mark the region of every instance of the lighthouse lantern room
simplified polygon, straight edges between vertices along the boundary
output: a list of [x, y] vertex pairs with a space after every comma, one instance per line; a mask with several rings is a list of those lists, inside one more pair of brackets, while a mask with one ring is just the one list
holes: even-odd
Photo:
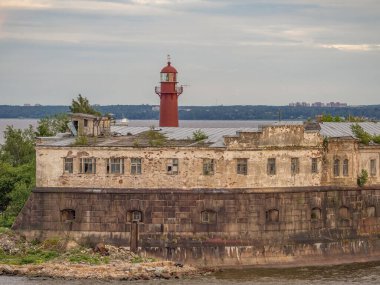
[[179, 95], [183, 93], [183, 86], [177, 86], [177, 71], [171, 64], [170, 57], [168, 54], [168, 58], [167, 65], [161, 70], [160, 77], [160, 87], [156, 87], [155, 90], [156, 94], [158, 94], [160, 98], [160, 116], [159, 127], [179, 127], [178, 118], [178, 99]]

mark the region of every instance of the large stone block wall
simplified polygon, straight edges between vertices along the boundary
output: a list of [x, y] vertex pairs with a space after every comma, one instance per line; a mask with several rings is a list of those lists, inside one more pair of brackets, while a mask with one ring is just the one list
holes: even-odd
[[[34, 191], [13, 227], [22, 232], [30, 238], [52, 236], [65, 236], [92, 242], [104, 241], [127, 246], [131, 246], [131, 230], [137, 238], [139, 252], [158, 256], [182, 262], [219, 266], [267, 264], [308, 264], [339, 261], [340, 262], [380, 259], [380, 188], [366, 189], [349, 189], [299, 188], [278, 190], [272, 189], [270, 193], [256, 193], [252, 190], [203, 189], [193, 190], [117, 189], [96, 190], [92, 189], [57, 189], [39, 188]], [[132, 211], [141, 211], [143, 220], [137, 224], [138, 234], [129, 217]], [[75, 210], [75, 220], [68, 222], [62, 221], [61, 210], [70, 209]], [[204, 210], [216, 215], [213, 223], [202, 223], [201, 214]], [[272, 210], [278, 211], [278, 221], [273, 214]]]

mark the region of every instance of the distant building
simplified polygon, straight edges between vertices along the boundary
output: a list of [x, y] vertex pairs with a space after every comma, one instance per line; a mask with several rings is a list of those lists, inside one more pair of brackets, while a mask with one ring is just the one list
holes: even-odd
[[324, 103], [320, 102], [309, 103], [305, 102], [293, 102], [289, 103], [289, 106], [294, 107], [347, 107], [348, 105], [347, 103], [335, 102]]

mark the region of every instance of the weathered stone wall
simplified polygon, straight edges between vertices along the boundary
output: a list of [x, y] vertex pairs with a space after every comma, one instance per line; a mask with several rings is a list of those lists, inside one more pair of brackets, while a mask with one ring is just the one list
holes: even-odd
[[[139, 251], [182, 262], [221, 266], [267, 264], [309, 264], [319, 262], [345, 262], [363, 260], [380, 259], [380, 189], [326, 189], [318, 188], [290, 189], [271, 189], [270, 193], [253, 193], [257, 190], [237, 189], [233, 190], [203, 189], [194, 190], [120, 189], [97, 190], [91, 189], [57, 189], [41, 188], [34, 191], [13, 227], [31, 238], [41, 236], [66, 236], [93, 242], [105, 241], [130, 246], [132, 223], [129, 216], [132, 211], [140, 211], [143, 219], [138, 224], [137, 244]], [[75, 209], [75, 219], [70, 222], [63, 222], [61, 212], [65, 209]], [[203, 223], [201, 217], [203, 210], [215, 214], [215, 219], [208, 223]], [[275, 211], [279, 212], [276, 220]]]
[[[38, 187], [82, 187], [117, 188], [181, 188], [185, 189], [198, 188], [213, 188], [217, 187], [234, 188], [309, 186], [320, 186], [322, 165], [322, 153], [320, 148], [305, 149], [301, 148], [292, 148], [276, 150], [271, 149], [261, 150], [233, 150], [198, 148], [113, 148], [99, 147], [83, 148], [79, 147], [61, 148], [49, 148], [37, 147], [37, 161], [36, 182]], [[106, 160], [112, 157], [125, 157], [125, 174], [106, 174]], [[96, 157], [96, 174], [79, 174], [79, 161], [80, 157]], [[142, 158], [142, 175], [130, 175], [131, 159], [135, 157]], [[203, 158], [215, 159], [215, 175], [203, 175]], [[179, 162], [179, 172], [176, 176], [167, 174], [166, 167], [171, 158], [177, 158]], [[248, 175], [237, 174], [237, 158], [248, 158]], [[74, 157], [74, 174], [69, 174], [63, 172], [63, 157]], [[267, 158], [276, 158], [276, 175], [267, 175]], [[298, 157], [300, 166], [298, 174], [292, 176], [290, 162], [292, 157]], [[319, 173], [311, 173], [311, 157], [318, 158]]]

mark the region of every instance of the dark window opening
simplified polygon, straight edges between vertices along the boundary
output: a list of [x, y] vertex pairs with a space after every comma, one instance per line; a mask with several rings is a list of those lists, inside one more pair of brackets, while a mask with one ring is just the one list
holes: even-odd
[[80, 163], [80, 172], [86, 174], [96, 173], [96, 162], [95, 158], [81, 158]]
[[313, 173], [318, 173], [318, 159], [316, 158], [312, 158], [311, 171]]
[[266, 221], [270, 223], [273, 222], [279, 222], [279, 210], [275, 209], [271, 209], [267, 211], [266, 212]]
[[335, 159], [334, 162], [333, 173], [335, 177], [341, 176], [340, 175], [340, 161], [339, 159]]
[[61, 221], [64, 222], [71, 222], [75, 220], [75, 210], [71, 209], [65, 209], [61, 210]]
[[86, 119], [84, 119], [84, 127], [87, 127], [88, 125], [88, 120]]
[[204, 224], [214, 224], [216, 223], [217, 215], [215, 211], [210, 210], [206, 210], [201, 212], [201, 223]]
[[203, 174], [206, 175], [213, 175], [214, 173], [215, 164], [214, 159], [203, 159]]
[[74, 128], [75, 128], [77, 132], [78, 130], [78, 121], [73, 121]]
[[291, 158], [291, 174], [294, 175], [298, 174], [299, 172], [299, 158]]
[[276, 159], [274, 158], [269, 158], [267, 164], [268, 162], [267, 167], [267, 171], [268, 175], [275, 175], [276, 173]]
[[168, 161], [167, 168], [167, 174], [174, 175], [178, 174], [178, 159], [171, 159]]
[[321, 218], [321, 209], [317, 207], [316, 207], [312, 209], [311, 212], [311, 220], [313, 221], [320, 220]]
[[64, 172], [67, 173], [73, 173], [73, 158], [64, 158]]
[[248, 159], [244, 158], [240, 158], [242, 159], [237, 159], [237, 174], [247, 175], [247, 171], [248, 165], [247, 167], [248, 161]]
[[377, 174], [376, 164], [376, 160], [375, 159], [371, 159], [370, 162], [370, 175], [372, 176], [376, 176]]
[[349, 163], [348, 159], [345, 159], [343, 162], [343, 176], [348, 176], [349, 174]]

